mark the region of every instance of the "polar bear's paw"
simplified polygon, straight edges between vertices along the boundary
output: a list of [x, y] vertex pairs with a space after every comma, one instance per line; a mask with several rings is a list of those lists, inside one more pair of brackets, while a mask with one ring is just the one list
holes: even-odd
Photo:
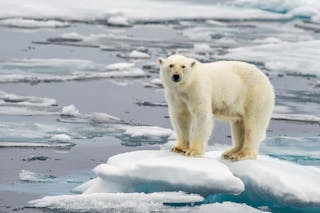
[[254, 150], [246, 149], [242, 149], [229, 155], [228, 159], [233, 160], [231, 161], [247, 160], [252, 160], [257, 158], [257, 152]]
[[239, 148], [237, 147], [233, 147], [227, 150], [222, 154], [222, 158], [227, 159], [228, 159], [235, 153], [239, 151]]
[[175, 146], [171, 148], [171, 151], [177, 153], [184, 154], [187, 150], [187, 148], [184, 148], [179, 146]]
[[203, 156], [203, 153], [201, 151], [193, 149], [189, 149], [183, 154], [186, 156], [195, 157], [199, 157]]

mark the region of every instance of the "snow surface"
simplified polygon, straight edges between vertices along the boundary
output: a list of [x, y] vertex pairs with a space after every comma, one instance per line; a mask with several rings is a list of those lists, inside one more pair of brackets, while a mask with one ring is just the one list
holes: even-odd
[[19, 174], [19, 178], [21, 181], [32, 182], [52, 182], [55, 177], [54, 176], [39, 174], [41, 173], [35, 173], [28, 170], [21, 170]]
[[276, 44], [268, 44], [252, 46], [229, 49], [227, 54], [218, 56], [217, 57], [221, 59], [239, 60], [243, 60], [253, 62], [263, 62], [267, 69], [277, 71], [282, 73], [285, 72], [297, 74], [311, 74], [319, 76], [320, 75], [319, 66], [319, 62], [318, 58], [320, 51], [320, 40], [315, 40], [311, 41], [289, 42], [284, 42]]
[[25, 28], [29, 29], [42, 28], [55, 28], [68, 27], [71, 25], [67, 22], [63, 22], [54, 20], [35, 20], [31, 19], [15, 18], [12, 18], [8, 19], [4, 19], [0, 20], [0, 26], [14, 27], [19, 28]]
[[142, 193], [98, 193], [78, 195], [72, 195], [50, 196], [45, 197], [40, 199], [29, 201], [29, 203], [34, 207], [43, 207], [51, 209], [61, 209], [70, 211], [75, 212], [88, 212], [92, 211], [105, 212], [129, 212], [162, 212], [171, 211], [175, 210], [175, 208], [163, 205], [163, 203], [173, 203], [177, 204], [182, 203], [189, 203], [200, 202], [204, 200], [201, 196], [193, 194], [188, 194], [181, 192], [159, 192], [157, 193], [152, 193], [148, 194]]
[[[144, 77], [145, 73], [139, 68], [132, 66], [132, 64], [112, 64], [108, 65], [102, 64], [98, 64], [92, 61], [76, 59], [60, 59], [52, 58], [50, 59], [15, 59], [8, 61], [0, 62], [0, 82], [4, 83], [7, 82], [29, 82], [33, 83], [46, 82], [69, 81], [74, 80], [81, 80], [105, 78], [133, 78]], [[11, 73], [13, 69], [16, 73]]]
[[132, 192], [141, 191], [145, 192], [164, 191], [177, 191], [181, 190], [192, 193], [199, 193], [205, 195], [212, 193], [227, 193], [238, 194], [244, 190], [243, 182], [239, 179], [232, 175], [228, 168], [217, 160], [212, 158], [192, 158], [186, 157], [164, 150], [150, 150], [146, 151], [139, 151], [124, 153], [111, 157], [106, 164], [100, 164], [94, 170], [98, 177], [74, 189], [85, 194], [97, 192]]

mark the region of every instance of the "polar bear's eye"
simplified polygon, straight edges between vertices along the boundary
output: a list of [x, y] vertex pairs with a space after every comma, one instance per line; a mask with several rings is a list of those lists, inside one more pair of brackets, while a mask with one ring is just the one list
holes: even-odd
[[172, 68], [174, 67], [174, 64], [170, 64], [169, 67]]
[[181, 65], [181, 68], [184, 69], [185, 67], [185, 65]]

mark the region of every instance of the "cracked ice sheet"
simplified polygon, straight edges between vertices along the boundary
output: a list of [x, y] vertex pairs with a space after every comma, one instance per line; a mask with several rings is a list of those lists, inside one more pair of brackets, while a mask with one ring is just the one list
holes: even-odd
[[50, 59], [14, 59], [7, 61], [0, 62], [0, 83], [13, 82], [27, 82], [31, 83], [48, 82], [54, 82], [78, 80], [84, 80], [108, 78], [137, 78], [144, 77], [145, 73], [139, 68], [135, 67], [135, 65], [131, 63], [119, 63], [106, 65], [104, 64], [99, 64], [89, 60], [71, 59], [62, 59], [52, 58]]

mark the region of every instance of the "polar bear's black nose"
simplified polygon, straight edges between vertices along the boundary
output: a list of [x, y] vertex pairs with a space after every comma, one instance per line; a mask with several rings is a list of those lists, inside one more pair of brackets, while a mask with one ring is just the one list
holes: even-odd
[[179, 82], [180, 80], [180, 75], [176, 74], [175, 73], [172, 77], [172, 80], [175, 82]]

